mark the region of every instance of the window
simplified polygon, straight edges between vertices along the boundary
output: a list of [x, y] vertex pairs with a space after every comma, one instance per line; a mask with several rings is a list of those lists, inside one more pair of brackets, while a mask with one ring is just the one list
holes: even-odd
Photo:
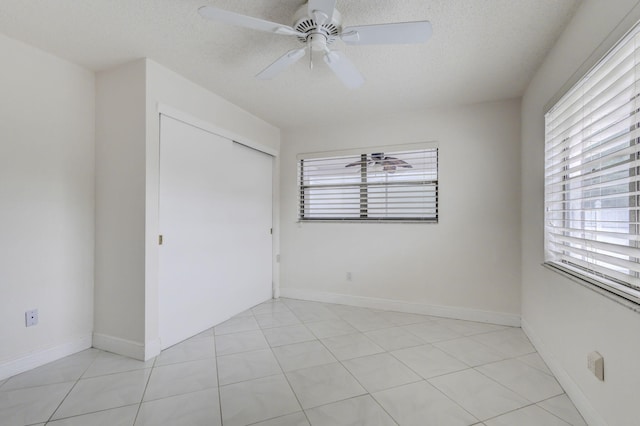
[[545, 115], [545, 262], [640, 304], [640, 224], [640, 28], [636, 27], [626, 36]]
[[299, 220], [304, 221], [405, 221], [438, 222], [438, 150], [436, 144], [420, 144], [401, 147], [382, 147], [359, 151], [344, 151], [328, 153], [298, 155], [299, 209]]

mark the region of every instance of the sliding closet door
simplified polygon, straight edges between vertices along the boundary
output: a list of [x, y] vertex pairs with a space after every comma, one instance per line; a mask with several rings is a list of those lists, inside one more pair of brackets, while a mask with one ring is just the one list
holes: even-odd
[[159, 209], [160, 231], [163, 241], [159, 251], [159, 327], [162, 349], [170, 346], [223, 321], [236, 314], [270, 298], [272, 294], [272, 249], [270, 229], [272, 225], [272, 157], [233, 142], [227, 139], [162, 114], [160, 145], [160, 202]]
[[233, 195], [233, 208], [232, 237], [234, 245], [241, 248], [234, 258], [232, 274], [235, 284], [232, 289], [234, 293], [232, 299], [237, 302], [236, 309], [244, 310], [272, 297], [272, 181], [273, 157], [234, 142], [232, 149], [233, 167], [232, 179]]
[[210, 326], [227, 318], [232, 313], [228, 304], [229, 296], [230, 270], [228, 266], [232, 258], [229, 248], [232, 242], [229, 225], [230, 211], [225, 207], [231, 196], [228, 171], [224, 165], [231, 156], [233, 143], [229, 140], [163, 115], [161, 119], [160, 163], [160, 204], [159, 208], [160, 230], [163, 240], [159, 253], [159, 321], [161, 344], [164, 349], [198, 332], [206, 325]]

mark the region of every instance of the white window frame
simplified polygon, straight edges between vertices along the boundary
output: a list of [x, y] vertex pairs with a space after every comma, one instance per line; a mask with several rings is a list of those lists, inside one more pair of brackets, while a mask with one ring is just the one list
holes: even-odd
[[[372, 223], [438, 223], [438, 144], [434, 142], [372, 147], [334, 151], [297, 154], [298, 215], [298, 222], [349, 222]], [[406, 212], [390, 213], [383, 217], [384, 213], [370, 213], [369, 207], [376, 200], [370, 194], [374, 187], [379, 190], [383, 188], [393, 189], [394, 185], [415, 187], [417, 191], [428, 189], [434, 194], [428, 200], [431, 205], [436, 205], [428, 214], [424, 212], [418, 216], [396, 217]], [[337, 213], [331, 217], [317, 212], [317, 216], [310, 212], [318, 206], [309, 203], [309, 191], [320, 187], [326, 187], [330, 190], [348, 187], [355, 192], [356, 186], [358, 195], [353, 195], [348, 200], [354, 210], [353, 203], [359, 206], [357, 215], [353, 212], [341, 216]], [[435, 157], [435, 164], [422, 165], [416, 171], [400, 166], [389, 173], [380, 171], [374, 172], [367, 169], [377, 153], [382, 153], [386, 156], [418, 155], [424, 152], [431, 158]], [[360, 163], [349, 170], [358, 178], [358, 182], [332, 184], [331, 179], [335, 177], [330, 174], [322, 176], [317, 184], [310, 184], [304, 174], [305, 167], [311, 162], [318, 164], [333, 161], [337, 170], [335, 180], [340, 181], [338, 175], [344, 167], [341, 162], [347, 163], [355, 161]], [[371, 177], [377, 174], [392, 177], [382, 182], [378, 181], [374, 183]], [[344, 199], [329, 200], [335, 203], [348, 202]], [[392, 179], [396, 176], [403, 176], [403, 182]], [[408, 180], [407, 174], [415, 175], [415, 179]], [[394, 204], [386, 202], [392, 208]], [[423, 177], [418, 173], [424, 171]]]
[[545, 265], [549, 266], [640, 305], [640, 27], [637, 23], [612, 49], [545, 114]]

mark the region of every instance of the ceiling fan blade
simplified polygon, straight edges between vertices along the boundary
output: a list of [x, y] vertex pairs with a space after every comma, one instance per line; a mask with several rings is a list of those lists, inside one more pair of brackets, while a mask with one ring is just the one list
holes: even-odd
[[308, 0], [308, 15], [314, 18], [320, 27], [327, 22], [331, 22], [336, 4], [336, 0]]
[[432, 34], [432, 27], [430, 21], [418, 21], [416, 22], [382, 24], [358, 26], [344, 28], [341, 37], [344, 42], [348, 44], [357, 45], [387, 44], [403, 44], [422, 43], [428, 40]]
[[324, 57], [325, 62], [342, 82], [347, 87], [351, 89], [358, 88], [364, 84], [364, 79], [360, 73], [349, 59], [341, 53], [337, 51], [328, 51]]
[[210, 6], [203, 6], [198, 9], [199, 14], [204, 18], [219, 22], [231, 24], [247, 28], [268, 32], [286, 35], [306, 36], [305, 35], [295, 30], [289, 26], [260, 19], [236, 13]]
[[286, 53], [258, 74], [257, 73], [256, 78], [264, 80], [271, 79], [281, 72], [285, 69], [292, 65], [299, 60], [305, 55], [306, 48], [301, 48], [292, 50]]

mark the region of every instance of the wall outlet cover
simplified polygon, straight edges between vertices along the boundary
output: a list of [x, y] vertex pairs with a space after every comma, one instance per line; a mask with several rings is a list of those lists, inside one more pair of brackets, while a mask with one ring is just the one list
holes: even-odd
[[589, 353], [587, 361], [589, 370], [593, 372], [593, 373], [599, 380], [604, 381], [604, 360], [601, 354], [595, 351], [590, 353]]
[[34, 310], [30, 310], [25, 312], [25, 323], [26, 327], [28, 327], [33, 326], [38, 324], [38, 311], [39, 310], [35, 309]]

